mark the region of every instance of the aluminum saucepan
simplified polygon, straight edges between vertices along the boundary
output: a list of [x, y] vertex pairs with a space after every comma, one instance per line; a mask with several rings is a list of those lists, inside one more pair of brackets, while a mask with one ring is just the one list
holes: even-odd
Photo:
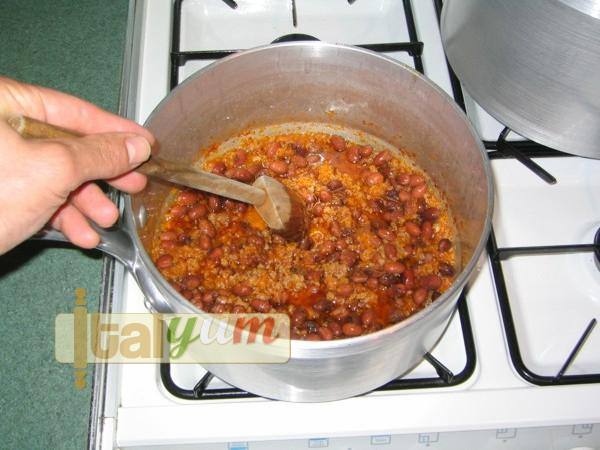
[[[462, 268], [451, 288], [425, 309], [401, 322], [375, 333], [347, 339], [320, 342], [292, 341], [290, 360], [284, 364], [206, 364], [205, 368], [232, 385], [267, 398], [306, 402], [337, 400], [365, 393], [405, 373], [421, 361], [424, 354], [433, 348], [449, 322], [462, 289], [477, 268], [490, 228], [493, 193], [490, 167], [482, 145], [463, 113], [445, 93], [413, 69], [379, 54], [353, 47], [311, 42], [278, 44], [249, 50], [223, 59], [199, 71], [182, 83], [158, 105], [145, 124], [160, 144], [159, 154], [166, 159], [189, 164], [197, 160], [198, 151], [248, 129], [292, 122], [314, 122], [339, 125], [367, 132], [398, 148], [409, 149], [418, 165], [426, 171], [445, 195], [456, 221]], [[154, 311], [186, 313], [200, 311], [172, 288], [155, 267], [148, 253], [155, 230], [160, 221], [166, 198], [172, 187], [151, 179], [144, 192], [125, 197], [124, 218], [119, 230], [103, 231], [99, 248], [115, 256], [130, 270]]]

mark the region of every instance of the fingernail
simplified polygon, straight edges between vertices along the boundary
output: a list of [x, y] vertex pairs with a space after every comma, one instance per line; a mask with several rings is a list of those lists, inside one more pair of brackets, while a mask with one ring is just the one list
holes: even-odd
[[126, 139], [125, 143], [128, 153], [129, 163], [132, 165], [138, 165], [146, 161], [150, 156], [151, 152], [151, 148], [149, 142], [144, 138], [140, 136], [134, 136]]

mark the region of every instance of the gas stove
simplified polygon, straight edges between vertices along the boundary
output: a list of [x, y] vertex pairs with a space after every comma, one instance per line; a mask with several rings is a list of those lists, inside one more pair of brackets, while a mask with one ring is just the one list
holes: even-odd
[[[178, 0], [166, 2], [131, 1], [129, 32], [123, 79], [122, 113], [142, 123], [168, 91], [199, 69], [233, 52], [282, 40], [312, 39], [360, 46], [386, 54], [424, 73], [463, 106], [489, 152], [497, 191], [493, 231], [484, 264], [464, 292], [457, 311], [441, 341], [415, 370], [369, 394], [336, 402], [305, 404], [279, 402], [253, 396], [215, 378], [198, 365], [136, 364], [96, 366], [89, 446], [103, 448], [234, 449], [238, 450], [327, 448], [332, 449], [466, 448], [543, 449], [595, 448], [600, 446], [600, 331], [594, 327], [600, 312], [600, 273], [598, 264], [600, 233], [600, 161], [569, 156], [530, 142], [506, 129], [472, 100], [447, 65], [439, 32], [440, 0], [332, 0], [326, 3], [318, 0]], [[102, 309], [107, 312], [147, 312], [144, 296], [133, 280], [117, 262], [106, 260]]]

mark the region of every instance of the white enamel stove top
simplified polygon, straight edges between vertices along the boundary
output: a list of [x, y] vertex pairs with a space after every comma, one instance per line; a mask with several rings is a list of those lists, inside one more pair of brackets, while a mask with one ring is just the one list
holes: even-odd
[[[336, 402], [316, 404], [296, 404], [259, 399], [183, 401], [170, 395], [161, 384], [157, 365], [127, 365], [110, 368], [107, 389], [114, 408], [106, 407], [102, 446], [123, 448], [272, 449], [320, 448], [339, 449], [460, 448], [563, 449], [600, 447], [600, 423], [600, 389], [600, 384], [541, 387], [527, 383], [516, 372], [510, 361], [489, 260], [468, 289], [467, 300], [475, 340], [476, 364], [472, 377], [455, 387], [382, 392]], [[241, 49], [264, 44], [288, 33], [305, 33], [333, 43], [360, 44], [409, 41], [402, 1], [380, 0], [358, 0], [351, 6], [344, 0], [296, 0], [298, 28], [292, 28], [290, 0], [239, 0], [235, 11], [219, 0], [185, 0], [183, 4], [181, 50]], [[533, 370], [544, 375], [556, 374], [590, 319], [600, 317], [600, 275], [590, 253], [568, 255], [513, 257], [502, 263], [524, 358]], [[499, 247], [591, 243], [600, 223], [600, 161], [566, 158], [545, 158], [538, 161], [559, 180], [556, 186], [548, 186], [515, 160], [493, 160], [492, 165], [498, 192], [494, 225]], [[139, 65], [135, 117], [141, 123], [168, 92], [172, 2], [141, 1], [141, 47], [134, 64]], [[419, 41], [424, 42], [423, 62], [426, 75], [452, 95], [433, 0], [412, 0]], [[461, 330], [457, 316], [433, 354], [456, 374], [466, 365]], [[129, 275], [117, 276], [114, 307], [125, 312], [146, 312], [142, 294]], [[567, 373], [600, 372], [600, 330], [595, 330]], [[495, 140], [503, 127], [465, 96], [470, 117], [485, 140]], [[200, 366], [174, 367], [173, 379], [184, 388], [191, 388], [205, 372]], [[180, 81], [208, 62], [189, 61], [180, 71]], [[429, 363], [422, 363], [409, 377], [435, 376]], [[412, 58], [403, 52], [389, 54], [412, 66]]]

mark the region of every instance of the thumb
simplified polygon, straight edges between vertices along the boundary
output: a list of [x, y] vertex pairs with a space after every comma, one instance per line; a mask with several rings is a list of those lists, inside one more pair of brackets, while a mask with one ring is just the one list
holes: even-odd
[[61, 142], [68, 148], [73, 163], [78, 184], [99, 179], [108, 179], [116, 177], [132, 170], [147, 160], [151, 154], [151, 146], [147, 139], [141, 136], [130, 133], [105, 133], [84, 136], [80, 138], [66, 139]]

